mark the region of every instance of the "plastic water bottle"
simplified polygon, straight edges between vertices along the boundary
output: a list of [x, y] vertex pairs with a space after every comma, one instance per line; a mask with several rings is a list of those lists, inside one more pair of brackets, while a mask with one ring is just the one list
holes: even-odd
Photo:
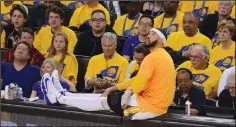
[[191, 111], [190, 108], [191, 103], [188, 99], [185, 104], [185, 111], [188, 116], [189, 116]]
[[19, 88], [18, 94], [17, 98], [19, 99], [23, 99], [23, 93], [22, 88]]

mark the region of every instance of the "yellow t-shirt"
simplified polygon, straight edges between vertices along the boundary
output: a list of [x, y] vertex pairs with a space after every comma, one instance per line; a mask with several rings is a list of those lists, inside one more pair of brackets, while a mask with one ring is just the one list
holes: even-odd
[[[113, 29], [115, 31], [118, 36], [134, 36], [138, 34], [138, 31], [139, 33], [137, 26], [138, 28], [139, 21], [142, 15], [140, 12], [137, 16], [136, 14], [136, 19], [138, 20], [130, 20], [127, 16], [127, 14], [121, 16], [116, 19], [114, 24]], [[126, 19], [126, 23], [125, 21]], [[123, 29], [124, 27], [124, 31]]]
[[[42, 27], [35, 39], [33, 43], [34, 47], [39, 50], [42, 54], [45, 54], [50, 46], [51, 46], [52, 40], [53, 35], [51, 31], [51, 26], [45, 26], [47, 27]], [[69, 44], [68, 45], [68, 52], [72, 54], [73, 54], [73, 51], [75, 46], [77, 42], [77, 38], [75, 32], [68, 28], [69, 27], [62, 26], [61, 31], [65, 32], [68, 37]]]
[[4, 25], [10, 24], [11, 22], [10, 10], [12, 9], [12, 6], [14, 4], [21, 4], [21, 2], [19, 1], [14, 1], [12, 4], [12, 5], [8, 6], [5, 6], [4, 1], [1, 1], [1, 15], [0, 13], [1, 24]]
[[[117, 53], [116, 52], [112, 59], [108, 60], [107, 61], [104, 57], [104, 54], [100, 54], [92, 57], [89, 62], [86, 73], [85, 78], [91, 78], [95, 79], [97, 78], [97, 74], [101, 74], [103, 75], [103, 79], [106, 79], [112, 82], [113, 83], [119, 83], [124, 81], [125, 80], [125, 76], [128, 65], [128, 61], [123, 57], [121, 56]], [[96, 91], [96, 87], [95, 90], [93, 91]]]
[[126, 80], [130, 79], [130, 78], [132, 74], [133, 73], [138, 70], [139, 70], [139, 66], [136, 61], [132, 61], [129, 65], [126, 73]]
[[207, 68], [204, 70], [197, 70], [193, 68], [190, 61], [186, 61], [177, 68], [177, 70], [181, 68], [186, 68], [192, 71], [193, 77], [193, 84], [204, 89], [205, 95], [208, 96], [212, 94], [213, 95], [217, 95], [217, 91], [220, 78], [222, 73], [220, 69], [216, 67], [212, 64], [209, 64]]
[[210, 39], [204, 35], [199, 32], [194, 36], [193, 37], [189, 37], [185, 35], [184, 31], [179, 31], [181, 32], [177, 32], [170, 34], [170, 35], [167, 40], [166, 46], [170, 47], [171, 48], [176, 51], [179, 51], [183, 53], [184, 51], [188, 51], [189, 47], [196, 43], [201, 44], [207, 47], [209, 50], [210, 52], [212, 49], [212, 44]]
[[[215, 13], [213, 12], [218, 10], [218, 1], [211, 1], [207, 0], [206, 2], [206, 0], [198, 1], [194, 0], [195, 1], [180, 1], [179, 6], [179, 10], [184, 13], [187, 12], [192, 12], [192, 11], [196, 14], [199, 19], [200, 17], [200, 21], [202, 21], [204, 17], [205, 17], [209, 14], [211, 14]], [[201, 9], [204, 2], [205, 1], [205, 5], [203, 9]], [[196, 5], [194, 9], [194, 4], [196, 1]]]
[[232, 9], [231, 16], [231, 17], [235, 19], [236, 18], [235, 13], [236, 9], [235, 11], [235, 4]]
[[216, 67], [220, 68], [220, 70], [224, 71], [224, 70], [229, 68], [233, 66], [235, 66], [235, 42], [233, 42], [233, 43], [230, 48], [231, 49], [225, 50], [222, 48], [222, 44], [221, 44], [213, 49], [211, 53], [210, 54], [210, 62], [216, 66]]
[[6, 34], [4, 29], [1, 34], [1, 48], [6, 48], [5, 46], [5, 42]]
[[110, 15], [106, 8], [105, 8], [100, 4], [99, 4], [96, 6], [92, 8], [91, 8], [86, 4], [81, 7], [76, 9], [73, 14], [71, 18], [69, 26], [73, 26], [78, 27], [82, 24], [90, 19], [91, 17], [92, 12], [96, 10], [101, 10], [105, 12], [106, 16], [107, 25], [108, 24], [110, 24]]
[[[175, 18], [174, 17], [172, 18], [164, 18], [164, 22], [163, 19], [164, 16], [166, 14], [164, 13], [154, 19], [154, 27], [157, 28], [163, 29], [164, 30], [169, 32], [166, 32], [167, 34], [168, 35], [173, 32], [182, 31], [183, 31], [183, 25], [182, 27], [183, 18], [184, 14], [182, 12], [178, 11], [177, 10], [177, 14]], [[163, 20], [163, 24], [162, 26], [162, 22]], [[172, 24], [169, 23], [173, 22], [172, 23]]]
[[[62, 69], [61, 74], [62, 77], [67, 78], [72, 77], [70, 81], [75, 84], [77, 83], [77, 78], [79, 67], [76, 57], [72, 54], [67, 54], [65, 58], [61, 69]], [[58, 56], [53, 56], [52, 58], [58, 61], [58, 63], [61, 58]], [[46, 53], [45, 58], [48, 58], [48, 54], [47, 55]]]
[[143, 91], [136, 95], [136, 99], [138, 103], [139, 106], [146, 112], [150, 112], [154, 114], [158, 114], [161, 115], [166, 113], [168, 108], [172, 103], [174, 98], [175, 87], [176, 81], [175, 79], [176, 75], [173, 61], [169, 54], [162, 48], [157, 48], [147, 56], [145, 58], [140, 67], [138, 74], [142, 75], [147, 78], [147, 82], [142, 90]]
[[61, 3], [67, 6], [71, 9], [75, 9], [79, 8], [83, 6], [83, 3], [80, 1], [60, 1]]

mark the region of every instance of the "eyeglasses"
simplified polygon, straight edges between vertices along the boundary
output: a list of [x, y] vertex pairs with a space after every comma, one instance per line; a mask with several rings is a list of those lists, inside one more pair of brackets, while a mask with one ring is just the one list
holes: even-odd
[[152, 24], [150, 23], [139, 22], [139, 25], [142, 26], [148, 27], [152, 27]]
[[100, 18], [98, 19], [96, 18], [92, 18], [91, 21], [96, 22], [103, 22], [107, 19]]
[[193, 58], [196, 59], [201, 59], [203, 57], [197, 56], [190, 55], [190, 57], [188, 58], [193, 59]]

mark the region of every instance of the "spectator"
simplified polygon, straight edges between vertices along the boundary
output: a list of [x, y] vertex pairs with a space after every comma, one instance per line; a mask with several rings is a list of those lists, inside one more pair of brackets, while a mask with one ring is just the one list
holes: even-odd
[[83, 6], [84, 5], [84, 1], [82, 0], [74, 0], [72, 1], [60, 1], [61, 3], [65, 5], [69, 8], [73, 10], [74, 10]]
[[[2, 83], [1, 90], [5, 90], [5, 86], [11, 84], [9, 83], [14, 83], [21, 87], [23, 91], [23, 97], [25, 97], [29, 98], [32, 90], [33, 83], [39, 80], [40, 80], [40, 71], [39, 67], [28, 64], [29, 61], [31, 56], [31, 49], [28, 43], [24, 42], [20, 42], [19, 44], [18, 42], [14, 48], [14, 62], [12, 63], [5, 62], [1, 62], [1, 75]], [[5, 95], [5, 97], [7, 96], [9, 95]]]
[[231, 68], [229, 67], [235, 66], [235, 42], [231, 39], [233, 35], [236, 31], [235, 29], [235, 25], [230, 21], [224, 20], [223, 22], [222, 20], [218, 27], [219, 29], [219, 39], [221, 43], [221, 44], [215, 47], [210, 54], [211, 54], [210, 58], [210, 62], [223, 71], [226, 69]]
[[235, 66], [230, 68], [225, 70], [222, 75], [219, 83], [218, 88], [217, 96], [219, 97], [220, 93], [225, 89], [227, 84], [227, 80], [231, 72], [235, 72]]
[[104, 1], [105, 6], [106, 6], [110, 13], [116, 14], [116, 18], [117, 17], [121, 16], [121, 12], [120, 8], [119, 1]]
[[[198, 88], [193, 85], [193, 76], [191, 71], [187, 69], [183, 68], [181, 68], [177, 70], [176, 83], [177, 81], [178, 88], [175, 92], [174, 104], [178, 106], [185, 106], [186, 101], [189, 100], [191, 103], [190, 114], [193, 115], [202, 115], [204, 114], [204, 110], [202, 106], [203, 105], [205, 104], [206, 100], [205, 94], [203, 90]], [[187, 112], [186, 113], [187, 115]]]
[[163, 5], [163, 1], [155, 0], [156, 1], [146, 2], [144, 3], [142, 13], [148, 15], [153, 16], [151, 17], [156, 17], [160, 15], [164, 12]]
[[207, 47], [198, 44], [193, 46], [190, 49], [190, 61], [185, 62], [178, 67], [177, 70], [180, 68], [186, 68], [192, 71], [193, 75], [193, 84], [203, 89], [207, 98], [211, 98], [212, 99], [216, 98], [217, 94], [218, 84], [222, 73], [219, 68], [215, 67], [213, 64], [209, 64], [208, 62], [209, 58], [209, 52], [207, 48]]
[[223, 90], [220, 94], [218, 102], [219, 107], [223, 107], [234, 108], [236, 107], [235, 92], [235, 71], [232, 71], [229, 75], [227, 79], [227, 84], [226, 89]]
[[97, 55], [102, 53], [102, 49], [101, 40], [102, 35], [106, 32], [113, 32], [114, 34], [114, 31], [110, 26], [106, 24], [106, 14], [101, 10], [96, 10], [92, 13], [90, 21], [89, 22], [92, 28], [91, 28], [85, 32], [82, 33], [78, 38], [78, 43], [75, 45], [74, 54], [79, 55], [92, 56]]
[[180, 56], [189, 57], [189, 53], [188, 50], [191, 46], [196, 44], [200, 44], [206, 46], [211, 52], [212, 46], [211, 41], [205, 36], [199, 32], [198, 28], [198, 23], [199, 23], [195, 15], [191, 12], [186, 12], [188, 13], [185, 13], [183, 21], [183, 31], [172, 33], [167, 40], [166, 47], [168, 47], [172, 49], [173, 51], [177, 51], [177, 53], [176, 54]]
[[128, 61], [123, 57], [116, 53], [117, 39], [116, 35], [113, 33], [107, 32], [103, 34], [102, 39], [102, 45], [103, 53], [92, 57], [89, 62], [87, 69], [87, 71], [85, 77], [85, 87], [90, 87], [94, 88], [94, 93], [98, 90], [105, 89], [112, 86], [116, 85], [116, 84], [124, 81], [125, 79], [125, 75], [128, 65]]
[[59, 71], [61, 72], [61, 76], [67, 79], [73, 83], [75, 84], [77, 83], [78, 65], [78, 63], [74, 55], [69, 53], [68, 50], [68, 46], [69, 42], [68, 37], [66, 34], [66, 33], [60, 31], [58, 32], [57, 32], [53, 35], [51, 44], [49, 52], [44, 56], [47, 58], [52, 58], [59, 62], [60, 67]]
[[138, 27], [138, 22], [139, 20], [142, 15], [140, 12], [141, 8], [140, 3], [139, 1], [126, 1], [126, 7], [128, 14], [123, 15], [117, 18], [114, 24], [113, 28], [119, 37], [120, 36], [128, 36], [126, 37], [134, 36], [138, 34], [138, 30], [137, 25]]
[[164, 13], [154, 19], [154, 27], [157, 28], [163, 29], [167, 35], [168, 35], [173, 32], [181, 31], [183, 30], [182, 23], [184, 14], [182, 12], [178, 11], [177, 12], [179, 1], [164, 1], [163, 6], [164, 9]]
[[[168, 108], [171, 104], [173, 100], [174, 95], [175, 83], [175, 73], [173, 61], [166, 51], [163, 48], [166, 39], [162, 33], [156, 29], [152, 29], [145, 44], [149, 48], [152, 53], [147, 56], [144, 60], [137, 76], [134, 78], [112, 87], [107, 89], [103, 95], [99, 94], [75, 94], [67, 92], [59, 93], [64, 90], [59, 83], [50, 82], [50, 78], [49, 74], [44, 74], [42, 82], [43, 92], [46, 98], [46, 104], [51, 105], [64, 104], [78, 108], [87, 111], [111, 110], [116, 113], [121, 115], [128, 119], [133, 120], [144, 120], [154, 118], [162, 115], [166, 113]], [[125, 93], [121, 92], [114, 95], [109, 93], [119, 90], [120, 91], [126, 89]], [[132, 114], [128, 113], [132, 110]]]
[[[20, 29], [19, 35], [20, 39], [16, 41], [19, 42], [23, 42], [23, 41], [27, 43], [28, 43], [31, 48], [31, 52], [32, 54], [31, 58], [29, 62], [29, 64], [37, 66], [39, 66], [39, 68], [44, 60], [44, 56], [35, 48], [34, 48], [33, 44], [34, 38], [34, 33], [32, 29], [25, 27], [21, 30]], [[4, 56], [2, 60], [4, 62], [8, 62], [13, 63], [14, 61], [14, 48], [12, 48], [8, 50]]]
[[11, 18], [11, 20], [12, 24], [7, 25], [4, 29], [1, 34], [1, 48], [12, 48], [15, 44], [19, 37], [19, 32], [26, 24], [28, 17], [28, 12], [29, 14], [27, 7], [21, 4], [15, 4], [11, 10], [10, 12]]
[[96, 10], [101, 10], [106, 14], [106, 18], [107, 24], [110, 24], [110, 17], [109, 13], [105, 7], [103, 7], [99, 2], [98, 4], [98, 0], [85, 0], [84, 3], [85, 3], [82, 7], [78, 8], [74, 11], [73, 15], [70, 20], [70, 25], [68, 26], [80, 27], [80, 25], [85, 24], [89, 25], [89, 20], [91, 17], [92, 12]]
[[141, 44], [137, 45], [134, 49], [134, 60], [129, 64], [126, 74], [126, 80], [130, 79], [130, 78], [135, 76], [137, 73], [142, 62], [146, 56], [150, 53], [149, 49], [145, 48], [144, 44]]
[[63, 10], [64, 15], [63, 20], [64, 21], [60, 23], [64, 26], [68, 26], [69, 24], [70, 19], [72, 15], [72, 11], [67, 7], [64, 5], [59, 2], [61, 1], [45, 0], [42, 4], [38, 4], [40, 5], [34, 7], [30, 16], [29, 17], [29, 24], [30, 26], [36, 28], [34, 29], [39, 30], [44, 26], [49, 25], [51, 24], [47, 21], [49, 21], [48, 16], [47, 10], [51, 8], [52, 7], [57, 7], [62, 9], [60, 10]]
[[59, 31], [62, 31], [66, 33], [68, 37], [69, 44], [68, 45], [68, 52], [72, 54], [73, 54], [74, 48], [77, 42], [77, 38], [75, 32], [68, 28], [69, 27], [62, 26], [61, 22], [62, 23], [64, 21], [65, 15], [64, 11], [60, 8], [56, 6], [52, 6], [47, 12], [48, 21], [50, 26], [46, 26], [41, 29], [35, 39], [33, 45], [34, 43], [35, 48], [39, 50], [42, 54], [44, 54], [48, 51], [52, 40], [53, 34]]
[[154, 21], [152, 17], [147, 15], [142, 15], [139, 21], [138, 30], [139, 30], [139, 34], [135, 36], [131, 37], [125, 41], [125, 43], [123, 47], [123, 51], [122, 53], [124, 57], [128, 60], [133, 60], [134, 48], [141, 43], [144, 43], [145, 42], [149, 32], [152, 27], [153, 27]]
[[[59, 67], [59, 63], [55, 60], [51, 58], [49, 58], [44, 61], [40, 70], [40, 74], [42, 77], [45, 73], [49, 73], [53, 79], [54, 80], [60, 80], [60, 82], [63, 88], [68, 91], [70, 90], [71, 91], [75, 91], [75, 87], [73, 83], [67, 83], [64, 78], [63, 79], [60, 75], [60, 71], [58, 74]], [[44, 96], [41, 89], [41, 80], [39, 81], [34, 83], [33, 87], [32, 88], [32, 92], [30, 98], [37, 97], [38, 95], [39, 99], [44, 100]], [[59, 79], [56, 78], [59, 77]]]
[[179, 6], [179, 10], [184, 13], [187, 12], [193, 12], [197, 17], [200, 22], [209, 14], [213, 14], [217, 9], [218, 5], [218, 1], [210, 1], [206, 0], [200, 1], [195, 0], [193, 1], [180, 1]]
[[1, 10], [0, 19], [1, 23], [0, 25], [2, 26], [6, 26], [10, 24], [11, 24], [11, 18], [10, 11], [11, 11], [14, 4], [21, 4], [21, 3], [20, 1], [8, 0], [6, 1], [1, 1]]
[[231, 20], [236, 26], [236, 20], [231, 17], [230, 18], [230, 14], [232, 10], [233, 4], [235, 2], [231, 1], [219, 1], [218, 10], [218, 12], [213, 13], [215, 14], [210, 14], [206, 16], [206, 17], [203, 21], [199, 26], [199, 28], [200, 32], [212, 40], [213, 46], [213, 48], [220, 44], [219, 38], [217, 30], [218, 23], [224, 20]]

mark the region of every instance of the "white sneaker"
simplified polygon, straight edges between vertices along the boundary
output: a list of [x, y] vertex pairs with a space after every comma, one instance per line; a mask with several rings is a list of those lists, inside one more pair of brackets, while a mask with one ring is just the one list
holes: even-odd
[[51, 77], [52, 79], [53, 84], [58, 92], [59, 92], [64, 95], [66, 94], [64, 93], [68, 91], [67, 90], [63, 88], [60, 82], [60, 80], [58, 70], [54, 70], [52, 73]]
[[44, 74], [41, 81], [42, 85], [42, 87], [41, 88], [44, 95], [44, 99], [46, 104], [49, 105], [58, 105], [60, 104], [57, 99], [58, 96], [58, 99], [61, 95], [62, 96], [56, 89], [53, 84], [51, 80], [51, 78], [49, 74], [47, 73], [45, 74]]

